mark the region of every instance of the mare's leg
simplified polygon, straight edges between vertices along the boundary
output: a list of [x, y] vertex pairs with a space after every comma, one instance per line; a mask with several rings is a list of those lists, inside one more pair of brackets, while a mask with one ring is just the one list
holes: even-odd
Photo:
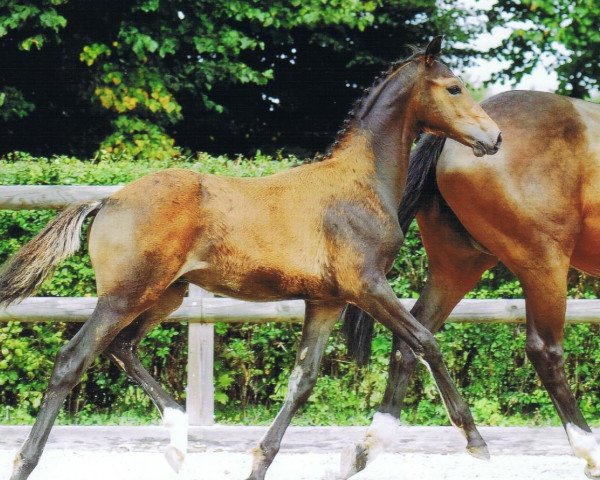
[[339, 304], [326, 304], [307, 302], [304, 326], [294, 368], [290, 376], [288, 391], [283, 405], [277, 416], [255, 450], [252, 471], [248, 480], [263, 480], [266, 472], [280, 448], [281, 440], [294, 414], [307, 400], [316, 381], [321, 360], [329, 335], [341, 312], [343, 305]]
[[57, 355], [54, 368], [42, 403], [35, 423], [24, 444], [15, 458], [11, 480], [25, 480], [36, 466], [38, 462], [55, 419], [66, 397], [96, 357], [107, 347], [117, 334], [121, 330], [131, 322], [145, 307], [138, 304], [134, 306], [126, 299], [118, 298], [114, 295], [107, 295], [100, 298], [97, 306], [91, 316], [73, 338], [61, 349]]
[[[497, 263], [497, 258], [474, 247], [470, 237], [456, 218], [440, 200], [435, 198], [418, 213], [418, 220], [422, 239], [428, 253], [429, 265], [428, 279], [411, 313], [420, 322], [429, 330], [434, 333], [441, 327], [454, 307], [477, 282], [484, 271]], [[418, 359], [412, 350], [398, 335], [394, 333], [388, 370], [389, 374], [382, 403], [374, 417], [372, 424], [360, 443], [350, 445], [342, 452], [341, 469], [341, 478], [348, 478], [361, 470], [392, 442], [397, 432], [398, 421], [410, 379], [415, 370]], [[470, 453], [488, 458], [485, 449], [473, 449]]]
[[432, 333], [417, 321], [400, 303], [385, 278], [381, 276], [372, 280], [368, 285], [368, 289], [365, 295], [355, 300], [358, 306], [367, 312], [401, 338], [415, 354], [430, 370], [442, 397], [452, 423], [463, 431], [467, 439], [467, 448], [472, 454], [480, 456], [488, 454], [486, 444], [476, 428], [469, 408], [451, 379], [440, 352]]
[[574, 455], [587, 461], [585, 472], [589, 478], [600, 479], [600, 447], [594, 438], [589, 427], [582, 414], [567, 381], [564, 368], [563, 344], [563, 330], [565, 318], [567, 278], [569, 259], [557, 248], [544, 257], [535, 259], [535, 265], [515, 272], [523, 285], [526, 299], [527, 330], [526, 352], [550, 396], [555, 406], [567, 433]]
[[130, 325], [120, 332], [105, 352], [131, 378], [139, 384], [150, 397], [163, 417], [164, 425], [170, 430], [170, 443], [166, 450], [165, 455], [170, 466], [177, 472], [181, 469], [187, 450], [187, 431], [188, 423], [184, 408], [175, 401], [150, 374], [144, 367], [138, 356], [137, 350], [139, 343], [145, 335], [179, 307], [187, 290], [187, 282], [178, 282], [171, 285], [162, 295], [152, 307], [143, 313]]
[[[417, 216], [422, 239], [429, 258], [428, 279], [411, 313], [417, 320], [433, 333], [439, 330], [453, 309], [467, 292], [471, 290], [479, 280], [483, 272], [496, 264], [498, 260], [495, 256], [475, 248], [471, 238], [459, 221], [439, 197], [435, 197], [428, 206], [422, 209]], [[389, 367], [389, 375], [383, 400], [378, 411], [399, 418], [409, 380], [416, 367], [417, 358], [408, 346], [398, 335], [394, 335]]]

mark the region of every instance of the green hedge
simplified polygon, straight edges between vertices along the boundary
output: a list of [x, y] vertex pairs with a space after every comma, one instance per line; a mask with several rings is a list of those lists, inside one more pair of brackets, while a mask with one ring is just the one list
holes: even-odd
[[[545, 423], [557, 421], [552, 405], [524, 354], [524, 327], [512, 325], [475, 325], [449, 324], [438, 336], [452, 375], [472, 406], [477, 420], [485, 424]], [[236, 325], [216, 324], [215, 380], [218, 421], [264, 423], [271, 419], [284, 395], [300, 331], [298, 325], [280, 324], [255, 325], [249, 324]], [[259, 155], [251, 160], [200, 155], [175, 161], [131, 161], [126, 158], [103, 157], [86, 162], [66, 157], [32, 158], [22, 152], [0, 159], [0, 184], [116, 184], [130, 181], [147, 173], [172, 166], [182, 167], [197, 171], [231, 175], [258, 176], [282, 170], [298, 163], [295, 158], [272, 158]], [[298, 423], [330, 424], [364, 424], [380, 400], [385, 383], [390, 335], [378, 327], [371, 366], [360, 369], [346, 359], [343, 338], [337, 329], [328, 345], [321, 375], [311, 399], [297, 418]], [[4, 408], [0, 412], [0, 422], [10, 423], [29, 422], [36, 411], [51, 370], [55, 352], [78, 329], [77, 325], [0, 323], [0, 401]], [[64, 422], [94, 422], [106, 420], [135, 421], [157, 418], [147, 396], [106, 359], [99, 358], [70, 397], [60, 420]], [[600, 369], [600, 329], [596, 326], [580, 325], [567, 328], [566, 343], [568, 375], [585, 415], [595, 423], [600, 419], [600, 397], [597, 385], [597, 373]], [[185, 325], [168, 325], [152, 331], [142, 344], [143, 361], [152, 373], [182, 402], [185, 396], [186, 330]], [[390, 279], [398, 295], [416, 298], [425, 278], [427, 261], [414, 224]], [[92, 296], [96, 293], [88, 256], [82, 253], [62, 263], [53, 277], [45, 283], [39, 295], [56, 296]], [[45, 225], [55, 212], [41, 211], [0, 211], [0, 262], [4, 260]], [[446, 414], [428, 373], [421, 370], [410, 390], [404, 414], [405, 421], [423, 424], [447, 424]], [[522, 297], [519, 284], [502, 266], [486, 274], [471, 296], [477, 298]], [[597, 281], [572, 273], [571, 296], [596, 298]]]

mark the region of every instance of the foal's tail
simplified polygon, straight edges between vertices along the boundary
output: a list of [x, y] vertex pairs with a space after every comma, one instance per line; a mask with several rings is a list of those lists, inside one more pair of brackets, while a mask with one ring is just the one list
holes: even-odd
[[87, 216], [98, 211], [102, 207], [103, 201], [91, 201], [69, 207], [58, 215], [35, 237], [18, 251], [2, 268], [0, 272], [0, 305], [6, 306], [32, 295], [52, 272], [58, 263], [72, 255], [80, 248], [80, 234], [83, 223]]
[[[432, 135], [425, 135], [418, 143], [411, 155], [409, 165], [405, 192], [398, 210], [398, 219], [402, 231], [406, 235], [410, 225], [421, 205], [435, 194], [437, 190], [435, 178], [436, 164], [445, 143], [446, 138]], [[345, 321], [342, 330], [346, 336], [348, 355], [360, 365], [366, 365], [370, 358], [374, 319], [356, 306], [348, 304], [342, 313], [341, 317]]]

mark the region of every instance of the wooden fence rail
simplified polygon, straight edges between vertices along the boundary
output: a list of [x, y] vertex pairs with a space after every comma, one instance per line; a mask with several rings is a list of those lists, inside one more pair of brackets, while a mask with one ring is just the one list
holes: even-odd
[[[301, 322], [304, 314], [304, 301], [289, 301], [262, 303], [247, 302], [225, 298], [217, 298], [197, 287], [190, 287], [190, 296], [184, 300], [183, 305], [168, 318], [168, 322], [189, 322], [187, 409], [191, 425], [208, 425], [213, 423], [214, 404], [213, 385], [213, 347], [214, 333], [212, 324], [216, 322], [238, 323], [243, 322]], [[25, 209], [60, 209], [77, 202], [101, 199], [118, 190], [122, 186], [0, 186], [0, 209], [20, 210]], [[0, 311], [0, 322], [12, 321], [31, 322], [83, 322], [91, 315], [96, 303], [96, 298], [55, 298], [34, 297], [25, 300], [21, 303]], [[462, 300], [450, 316], [449, 320], [455, 322], [492, 323], [522, 323], [525, 319], [525, 309], [524, 300]], [[569, 300], [567, 308], [567, 323], [600, 323], [600, 300]], [[415, 300], [405, 299], [401, 302], [409, 309]]]
[[[299, 300], [272, 302], [249, 302], [227, 298], [195, 297], [187, 297], [179, 308], [165, 322], [184, 322], [192, 324], [212, 324], [218, 322], [232, 323], [301, 322], [304, 316], [304, 302]], [[96, 298], [80, 297], [31, 297], [21, 303], [0, 310], [0, 322], [12, 321], [29, 322], [84, 322], [91, 314], [96, 304]], [[461, 323], [525, 323], [525, 305], [523, 299], [500, 299], [478, 300], [467, 299], [460, 302], [450, 315], [449, 321]], [[600, 323], [600, 300], [567, 300], [567, 323]], [[415, 301], [411, 299], [400, 299], [409, 310]]]
[[108, 196], [122, 188], [122, 186], [73, 186], [53, 185], [51, 186], [23, 185], [17, 186], [0, 186], [0, 209], [15, 210], [40, 209], [61, 209], [71, 204], [93, 200], [99, 200]]

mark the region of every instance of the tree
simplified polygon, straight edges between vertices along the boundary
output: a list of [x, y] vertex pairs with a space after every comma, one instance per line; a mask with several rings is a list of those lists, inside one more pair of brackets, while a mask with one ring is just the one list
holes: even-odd
[[240, 152], [259, 147], [271, 149], [293, 144], [311, 151], [325, 147], [355, 96], [371, 82], [376, 71], [406, 52], [405, 43], [423, 43], [433, 34], [444, 31], [464, 42], [474, 30], [462, 27], [459, 20], [466, 15], [448, 2], [439, 7], [435, 0], [408, 0], [385, 2], [345, 0], [237, 0], [185, 1], [136, 0], [132, 2], [52, 0], [21, 2], [6, 0], [0, 3], [0, 120], [2, 124], [2, 151], [18, 149], [47, 154], [64, 152], [88, 155], [98, 148], [157, 156], [174, 154], [174, 141], [187, 148], [223, 152]]
[[597, 0], [498, 0], [490, 12], [489, 29], [511, 25], [515, 26], [509, 37], [497, 48], [490, 51], [491, 55], [509, 61], [509, 66], [495, 77], [516, 82], [534, 69], [544, 56], [553, 60], [550, 68], [556, 72], [560, 81], [559, 92], [579, 98], [583, 98], [600, 85], [600, 11]]

